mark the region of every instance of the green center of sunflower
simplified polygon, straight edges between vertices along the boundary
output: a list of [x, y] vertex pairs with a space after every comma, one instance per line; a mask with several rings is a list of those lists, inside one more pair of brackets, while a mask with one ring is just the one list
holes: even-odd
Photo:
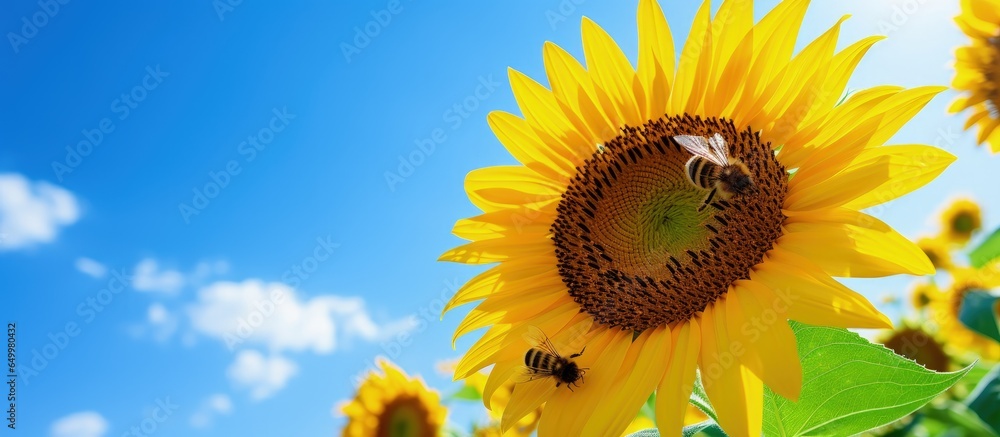
[[[640, 331], [657, 326], [688, 320], [726, 293], [733, 281], [748, 278], [751, 267], [758, 264], [780, 234], [785, 217], [780, 210], [787, 191], [788, 174], [777, 160], [769, 144], [762, 144], [758, 134], [748, 129], [739, 132], [729, 120], [686, 116], [667, 116], [638, 128], [625, 127], [620, 135], [607, 143], [579, 168], [558, 206], [558, 216], [552, 227], [560, 274], [574, 300], [601, 324]], [[720, 133], [728, 145], [729, 156], [744, 163], [755, 188], [729, 197], [720, 192], [706, 205], [711, 189], [693, 184], [687, 176], [685, 165], [692, 156], [672, 138], [678, 135], [710, 136]]]
[[928, 369], [940, 372], [948, 372], [949, 359], [942, 346], [933, 338], [923, 330], [906, 327], [894, 333], [883, 345], [899, 354], [915, 361]]
[[435, 431], [429, 421], [429, 413], [417, 397], [399, 397], [387, 404], [384, 411], [380, 416], [376, 436], [381, 437], [431, 437], [435, 436]]

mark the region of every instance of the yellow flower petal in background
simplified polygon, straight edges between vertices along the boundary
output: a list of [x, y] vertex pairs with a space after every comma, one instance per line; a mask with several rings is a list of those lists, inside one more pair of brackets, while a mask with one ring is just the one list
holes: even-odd
[[1000, 0], [963, 0], [961, 15], [955, 18], [958, 26], [971, 40], [970, 45], [956, 49], [955, 76], [951, 85], [962, 95], [953, 104], [949, 110], [956, 113], [971, 107], [974, 111], [965, 129], [978, 125], [977, 143], [990, 143], [992, 153], [1000, 153], [1000, 137], [997, 133], [1000, 126], [1000, 36]]

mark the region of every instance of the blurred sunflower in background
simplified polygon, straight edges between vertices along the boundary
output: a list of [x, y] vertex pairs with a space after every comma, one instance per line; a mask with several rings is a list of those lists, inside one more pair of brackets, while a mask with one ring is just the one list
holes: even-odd
[[951, 357], [945, 352], [943, 344], [931, 333], [918, 323], [904, 321], [901, 325], [890, 331], [883, 332], [876, 340], [899, 355], [909, 358], [928, 369], [940, 372], [948, 372], [951, 367]]
[[952, 245], [960, 246], [966, 244], [971, 238], [972, 234], [980, 229], [982, 225], [982, 219], [980, 206], [973, 200], [966, 198], [960, 198], [953, 201], [949, 204], [941, 215], [941, 219], [942, 230], [941, 237], [947, 242]]
[[341, 406], [341, 410], [349, 420], [341, 433], [345, 437], [437, 437], [444, 427], [447, 411], [441, 404], [441, 399], [437, 393], [428, 389], [420, 378], [412, 378], [388, 361], [381, 358], [378, 362], [381, 373], [372, 371], [360, 385], [354, 398]]
[[912, 306], [916, 309], [921, 310], [927, 308], [934, 296], [941, 292], [934, 283], [920, 281], [914, 284], [911, 289], [910, 293]]
[[952, 280], [950, 285], [940, 292], [931, 294], [931, 301], [929, 305], [932, 320], [936, 325], [941, 338], [947, 339], [946, 346], [952, 349], [954, 354], [973, 353], [989, 361], [1000, 361], [1000, 344], [993, 340], [967, 327], [960, 319], [963, 301], [968, 293], [974, 291], [986, 291], [1000, 287], [1000, 274], [995, 269], [995, 265], [982, 269], [976, 269], [964, 267], [956, 268], [951, 271]]
[[1000, 111], [1000, 0], [962, 0], [962, 12], [955, 20], [959, 27], [971, 40], [970, 45], [957, 48], [955, 66], [956, 73], [951, 86], [964, 94], [955, 101], [950, 108], [950, 112], [957, 113], [972, 108], [971, 114], [966, 123], [965, 130], [978, 125], [977, 143], [988, 143], [993, 153], [1000, 152]]
[[925, 254], [937, 270], [946, 270], [952, 267], [953, 264], [950, 253], [950, 249], [947, 241], [940, 237], [922, 237], [917, 239], [916, 244]]
[[[444, 253], [442, 260], [472, 264], [498, 264], [464, 284], [444, 310], [483, 299], [457, 327], [455, 338], [482, 328], [489, 328], [460, 360], [454, 377], [462, 380], [491, 365], [483, 397], [486, 404], [523, 369], [525, 352], [534, 346], [521, 335], [536, 326], [557, 344], [584, 343], [587, 350], [574, 361], [588, 372], [575, 388], [548, 377], [516, 384], [500, 421], [505, 430], [544, 404], [538, 435], [618, 435], [627, 428], [652, 392], [656, 391], [655, 420], [662, 435], [676, 435], [683, 426], [697, 368], [722, 428], [731, 436], [760, 436], [764, 384], [785, 398], [797, 400], [803, 378], [794, 335], [784, 319], [835, 327], [888, 328], [892, 323], [866, 299], [831, 278], [934, 273], [934, 267], [920, 248], [862, 209], [894, 199], [932, 180], [955, 158], [940, 149], [920, 145], [882, 146], [943, 88], [883, 86], [854, 92], [839, 105], [852, 71], [879, 37], [869, 37], [836, 52], [841, 21], [792, 56], [808, 1], [783, 1], [754, 25], [752, 1], [724, 1], [713, 19], [708, 1], [699, 9], [679, 59], [661, 7], [653, 0], [641, 0], [638, 13], [639, 65], [635, 70], [611, 37], [586, 17], [582, 26], [586, 67], [553, 43], [545, 43], [544, 58], [550, 89], [511, 69], [511, 84], [523, 117], [499, 111], [487, 117], [495, 134], [521, 165], [485, 168], [471, 172], [464, 182], [469, 198], [484, 214], [456, 222], [453, 233], [472, 242]], [[724, 191], [706, 206], [709, 190], [689, 182], [684, 165], [692, 156], [673, 139], [679, 135], [721, 136], [729, 155], [753, 183], [737, 195]], [[767, 311], [778, 311], [781, 322], [753, 334], [738, 328]], [[736, 342], [747, 346], [736, 365], [721, 361]]]

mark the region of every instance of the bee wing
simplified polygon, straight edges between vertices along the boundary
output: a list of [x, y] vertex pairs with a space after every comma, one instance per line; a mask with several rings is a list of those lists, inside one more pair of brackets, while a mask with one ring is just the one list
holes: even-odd
[[[701, 136], [681, 135], [673, 137], [681, 146], [694, 155], [704, 158], [717, 165], [724, 166], [728, 164], [728, 161], [726, 153], [727, 149], [724, 141], [719, 134], [715, 134], [711, 140]], [[715, 143], [720, 143], [722, 152], [721, 156], [718, 152], [718, 148]]]
[[728, 164], [728, 147], [726, 142], [724, 138], [719, 133], [715, 133], [709, 140], [709, 144], [716, 155], [723, 160], [723, 162]]
[[527, 329], [523, 335], [524, 339], [533, 347], [539, 348], [553, 355], [560, 356], [550, 339], [536, 326], [528, 326]]
[[526, 383], [535, 380], [553, 376], [553, 373], [548, 369], [536, 369], [525, 366], [522, 366], [520, 370], [512, 379], [514, 383]]

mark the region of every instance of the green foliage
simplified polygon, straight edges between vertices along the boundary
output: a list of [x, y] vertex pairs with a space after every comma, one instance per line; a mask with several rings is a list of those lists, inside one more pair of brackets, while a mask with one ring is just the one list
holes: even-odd
[[[700, 423], [684, 427], [682, 431], [682, 437], [689, 437], [698, 436], [709, 437], [725, 437], [726, 435], [716, 423], [712, 421], [705, 421]], [[656, 428], [638, 431], [629, 435], [628, 437], [659, 437], [660, 435]]]
[[710, 403], [701, 381], [700, 374], [695, 381], [693, 392], [689, 400], [689, 402], [697, 407], [714, 421], [718, 422], [718, 418], [713, 408]]
[[989, 426], [997, 433], [1000, 433], [1000, 364], [991, 370], [986, 376], [981, 379], [979, 384], [966, 400], [966, 405], [977, 414], [979, 418]]
[[960, 403], [952, 401], [946, 401], [939, 405], [935, 405], [924, 409], [920, 426], [931, 435], [946, 435], [950, 437], [997, 437], [995, 431], [988, 425], [972, 410]]
[[461, 389], [450, 395], [446, 400], [450, 401], [453, 400], [476, 401], [480, 401], [482, 398], [482, 394], [474, 387], [468, 385], [464, 385]]
[[981, 244], [970, 252], [969, 257], [972, 266], [976, 268], [980, 268], [995, 259], [1000, 258], [1000, 228], [998, 228]]
[[839, 436], [856, 434], [888, 424], [913, 412], [956, 383], [968, 372], [969, 368], [949, 373], [936, 373], [844, 329], [811, 326], [795, 322], [790, 322], [796, 335], [803, 371], [803, 389], [798, 402], [791, 402], [765, 389], [764, 422], [764, 434], [788, 436]]
[[969, 328], [987, 337], [1000, 341], [1000, 331], [994, 307], [997, 297], [992, 295], [985, 291], [977, 290], [973, 290], [968, 292], [964, 295], [959, 318], [962, 323]]

